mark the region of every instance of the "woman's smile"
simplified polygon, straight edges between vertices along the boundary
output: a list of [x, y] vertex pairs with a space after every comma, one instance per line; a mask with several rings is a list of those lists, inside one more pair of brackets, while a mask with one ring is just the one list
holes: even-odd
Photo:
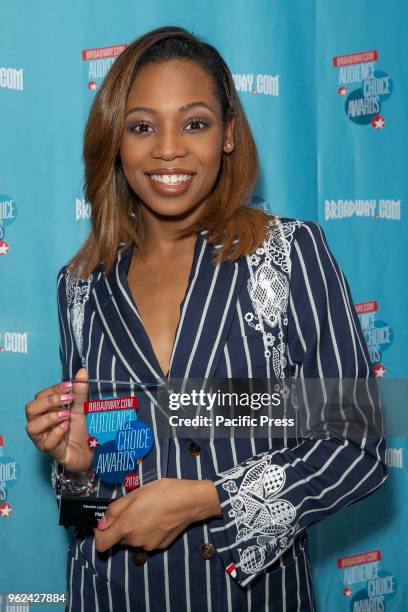
[[175, 168], [177, 169], [153, 170], [146, 175], [152, 187], [158, 194], [172, 197], [184, 194], [188, 189], [194, 178], [197, 173], [188, 172], [182, 169]]

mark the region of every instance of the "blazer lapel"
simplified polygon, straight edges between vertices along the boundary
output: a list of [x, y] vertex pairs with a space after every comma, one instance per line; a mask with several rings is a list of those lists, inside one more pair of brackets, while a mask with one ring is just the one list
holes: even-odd
[[102, 327], [115, 355], [129, 373], [133, 380], [147, 382], [154, 380], [164, 381], [163, 374], [155, 356], [130, 292], [128, 284], [125, 280], [132, 252], [132, 246], [128, 245], [119, 251], [116, 264], [106, 278], [102, 275], [91, 293], [91, 298]]
[[132, 297], [126, 278], [132, 252], [131, 244], [125, 247], [118, 253], [117, 263], [106, 278], [102, 274], [91, 293], [91, 298], [102, 327], [114, 353], [135, 381], [149, 382], [153, 380], [165, 383], [172, 379], [206, 379], [210, 381], [218, 364], [234, 314], [237, 299], [243, 282], [246, 259], [242, 258], [235, 262], [225, 262], [214, 265], [212, 257], [214, 247], [205, 238], [206, 232], [201, 232], [197, 237], [191, 271], [185, 296], [180, 306], [180, 318], [176, 332], [167, 380], [162, 372]]
[[206, 379], [210, 381], [213, 376], [224, 346], [226, 337], [234, 315], [236, 303], [244, 277], [245, 257], [235, 262], [225, 262], [214, 265], [212, 257], [214, 246], [209, 243], [205, 237], [206, 232], [202, 232], [197, 238], [195, 261], [192, 270], [188, 290], [181, 306], [181, 314], [171, 358], [169, 378], [174, 379]]

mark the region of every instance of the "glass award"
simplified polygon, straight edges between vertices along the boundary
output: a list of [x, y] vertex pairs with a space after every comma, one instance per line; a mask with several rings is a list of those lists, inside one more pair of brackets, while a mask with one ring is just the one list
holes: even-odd
[[95, 527], [111, 502], [133, 490], [161, 477], [165, 472], [166, 452], [162, 450], [168, 448], [164, 441], [168, 435], [168, 419], [160, 406], [160, 392], [165, 385], [157, 383], [143, 383], [94, 379], [85, 381], [71, 380], [73, 400], [70, 407], [69, 427], [65, 435], [65, 459], [62, 472], [59, 476], [60, 487], [60, 501], [59, 524], [64, 526]]

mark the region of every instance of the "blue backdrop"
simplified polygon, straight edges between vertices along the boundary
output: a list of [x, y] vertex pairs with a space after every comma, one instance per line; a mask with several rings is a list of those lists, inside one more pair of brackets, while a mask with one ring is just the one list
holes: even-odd
[[[67, 532], [57, 525], [57, 506], [50, 486], [49, 461], [34, 448], [26, 436], [24, 405], [36, 392], [60, 379], [55, 291], [56, 273], [80, 245], [89, 228], [89, 209], [81, 190], [81, 135], [91, 101], [107, 70], [124, 45], [149, 29], [168, 24], [184, 26], [216, 46], [228, 63], [260, 149], [261, 173], [252, 201], [278, 214], [319, 221], [349, 282], [377, 375], [389, 382], [406, 377], [408, 292], [405, 247], [408, 228], [405, 207], [408, 190], [403, 164], [407, 157], [408, 129], [406, 107], [408, 86], [403, 77], [407, 55], [408, 4], [403, 0], [385, 3], [378, 0], [257, 0], [251, 3], [238, 0], [155, 1], [148, 4], [132, 0], [74, 0], [70, 2], [3, 0], [1, 12], [0, 63], [0, 276], [1, 307], [0, 322], [0, 591], [64, 592]], [[408, 578], [402, 552], [407, 541], [408, 506], [406, 465], [407, 435], [397, 424], [388, 440], [389, 479], [380, 491], [309, 529], [316, 594], [320, 611], [407, 610]]]

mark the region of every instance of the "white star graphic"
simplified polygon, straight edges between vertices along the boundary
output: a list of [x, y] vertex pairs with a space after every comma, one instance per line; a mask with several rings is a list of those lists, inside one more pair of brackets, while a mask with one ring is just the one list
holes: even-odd
[[375, 129], [383, 129], [385, 122], [383, 118], [381, 116], [380, 118], [375, 121], [374, 120], [374, 125]]
[[89, 440], [89, 447], [92, 448], [96, 448], [98, 445], [99, 444], [97, 439], [96, 438]]
[[9, 247], [8, 243], [7, 242], [4, 242], [0, 243], [0, 255], [5, 255], [8, 253]]
[[8, 517], [12, 511], [12, 507], [8, 504], [3, 505], [5, 506], [0, 507], [0, 516], [3, 517]]
[[381, 377], [381, 378], [385, 376], [386, 370], [384, 366], [380, 365], [375, 370], [375, 377]]

